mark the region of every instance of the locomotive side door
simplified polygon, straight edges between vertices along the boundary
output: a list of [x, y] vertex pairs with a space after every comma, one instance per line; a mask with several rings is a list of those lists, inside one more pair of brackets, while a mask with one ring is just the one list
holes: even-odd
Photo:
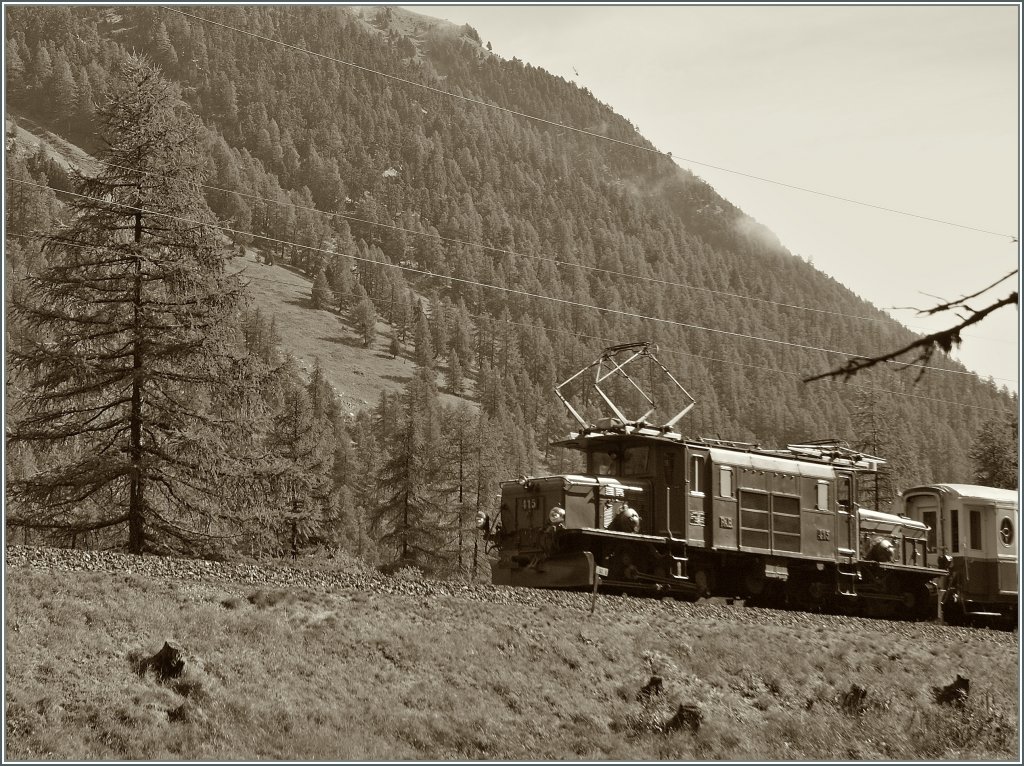
[[[654, 531], [655, 534], [669, 534], [674, 537], [686, 538], [687, 499], [685, 473], [685, 451], [676, 446], [662, 447], [661, 454], [661, 464], [664, 486], [654, 491], [659, 493], [662, 506], [659, 507], [658, 522]], [[656, 482], [654, 486], [658, 487], [660, 483]]]
[[857, 551], [856, 512], [853, 501], [853, 475], [848, 472], [838, 472], [836, 479], [836, 547], [838, 552], [844, 549], [850, 551]]
[[708, 504], [712, 496], [711, 477], [711, 462], [709, 453], [705, 450], [687, 449], [686, 480], [686, 539], [689, 544], [701, 547], [705, 547], [705, 537], [711, 515]]

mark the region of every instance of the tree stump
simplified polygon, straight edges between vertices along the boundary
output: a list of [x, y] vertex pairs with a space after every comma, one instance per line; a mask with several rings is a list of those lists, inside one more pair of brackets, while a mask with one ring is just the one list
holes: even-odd
[[865, 708], [868, 689], [857, 684], [853, 684], [849, 690], [840, 696], [840, 707], [847, 713], [851, 715], [859, 715]]
[[190, 700], [186, 700], [181, 705], [167, 712], [167, 717], [170, 722], [175, 723], [205, 723], [208, 719], [206, 713], [196, 704]]
[[181, 646], [174, 642], [165, 641], [163, 647], [151, 657], [144, 659], [140, 665], [140, 675], [144, 675], [148, 670], [153, 670], [159, 680], [164, 681], [180, 677], [185, 670], [186, 662]]
[[932, 692], [936, 703], [946, 705], [953, 705], [959, 707], [963, 707], [966, 703], [969, 695], [970, 685], [969, 679], [958, 674], [956, 680], [950, 684], [942, 687], [933, 687]]
[[666, 723], [665, 727], [666, 731], [672, 731], [680, 729], [687, 728], [692, 732], [697, 732], [703, 721], [703, 713], [697, 705], [680, 704], [676, 714]]
[[653, 696], [660, 695], [663, 689], [663, 679], [657, 675], [652, 675], [647, 684], [638, 691], [637, 696], [637, 701], [644, 701]]

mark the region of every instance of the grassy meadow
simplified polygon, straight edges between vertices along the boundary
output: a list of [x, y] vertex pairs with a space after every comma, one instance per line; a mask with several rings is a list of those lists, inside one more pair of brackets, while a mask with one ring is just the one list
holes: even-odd
[[[561, 608], [541, 599], [530, 605], [372, 591], [277, 590], [240, 584], [185, 582], [131, 574], [50, 571], [9, 567], [5, 586], [6, 760], [314, 760], [776, 760], [1016, 760], [1018, 749], [1018, 646], [1016, 634], [794, 615], [754, 624], [736, 619], [711, 619], [661, 603], [637, 612], [623, 599], [602, 597], [593, 616], [584, 608]], [[183, 677], [164, 682], [138, 672], [138, 659], [154, 654], [167, 638], [178, 641], [190, 659]], [[951, 682], [958, 673], [970, 678], [972, 690], [965, 706], [937, 705], [931, 687]], [[696, 706], [703, 717], [699, 727], [669, 725], [681, 703]], [[663, 679], [661, 694], [640, 694], [654, 674]], [[850, 695], [854, 683], [867, 693]]]

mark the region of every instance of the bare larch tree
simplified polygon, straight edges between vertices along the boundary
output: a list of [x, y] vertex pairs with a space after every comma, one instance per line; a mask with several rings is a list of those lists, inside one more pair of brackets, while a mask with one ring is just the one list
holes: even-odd
[[225, 261], [201, 187], [203, 167], [199, 122], [180, 98], [178, 90], [142, 57], [128, 57], [99, 115], [105, 149], [98, 174], [79, 175], [69, 203], [74, 215], [71, 225], [50, 236], [44, 246], [48, 266], [29, 281], [11, 314], [22, 329], [10, 353], [13, 368], [27, 382], [9, 430], [9, 446], [33, 451], [35, 468], [8, 483], [8, 525], [75, 533], [105, 529], [133, 552], [194, 552], [222, 528], [246, 480], [239, 457], [250, 428], [237, 409], [246, 389], [231, 390], [244, 366], [233, 330], [241, 294], [238, 281], [226, 274]]

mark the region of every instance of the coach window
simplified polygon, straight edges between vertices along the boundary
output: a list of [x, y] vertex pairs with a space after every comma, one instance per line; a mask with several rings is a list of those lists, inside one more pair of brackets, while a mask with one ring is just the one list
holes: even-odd
[[955, 509], [951, 511], [950, 516], [951, 550], [955, 553], [959, 552], [959, 510]]
[[720, 467], [720, 496], [730, 498], [734, 497], [733, 482], [733, 472], [732, 468], [726, 467]]
[[703, 456], [693, 456], [691, 460], [691, 470], [690, 493], [704, 495], [703, 476], [703, 470], [704, 460]]
[[816, 502], [816, 508], [819, 510], [829, 510], [829, 483], [826, 481], [818, 481], [816, 487], [817, 491]]
[[977, 510], [969, 510], [969, 547], [973, 550], [980, 550], [983, 548], [982, 535], [982, 518], [981, 511]]
[[1012, 520], [1008, 517], [1004, 517], [1000, 523], [999, 535], [1001, 540], [1004, 545], [1009, 546], [1013, 544], [1014, 538], [1014, 530]]

